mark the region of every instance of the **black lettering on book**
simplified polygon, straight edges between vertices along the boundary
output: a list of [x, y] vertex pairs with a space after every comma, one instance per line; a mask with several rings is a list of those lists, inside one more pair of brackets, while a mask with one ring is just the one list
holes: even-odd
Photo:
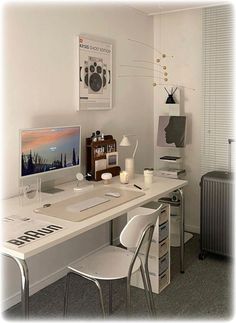
[[31, 240], [35, 240], [35, 238], [31, 237], [29, 237], [25, 235], [26, 236], [21, 236], [17, 238], [26, 242], [31, 242]]
[[15, 245], [18, 246], [24, 245], [26, 242], [30, 242], [33, 240], [37, 240], [35, 239], [40, 238], [52, 233], [55, 231], [62, 229], [64, 228], [58, 225], [52, 225], [54, 224], [50, 225], [49, 225], [40, 229], [34, 230], [30, 230], [23, 233], [25, 234], [21, 236], [16, 239], [12, 239], [7, 241], [7, 242]]
[[15, 239], [10, 239], [12, 240], [8, 240], [7, 242], [18, 246], [21, 245], [23, 245], [25, 242]]
[[63, 227], [56, 225], [49, 225], [46, 227], [52, 229], [56, 230], [63, 229]]
[[37, 231], [33, 231], [32, 230], [24, 232], [25, 235], [28, 235], [36, 238], [40, 238], [41, 236], [45, 236], [45, 234], [43, 233], [38, 233]]

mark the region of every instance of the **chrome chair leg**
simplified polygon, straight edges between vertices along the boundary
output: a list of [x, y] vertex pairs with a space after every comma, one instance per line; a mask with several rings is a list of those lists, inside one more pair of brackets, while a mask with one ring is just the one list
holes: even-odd
[[68, 304], [68, 298], [69, 290], [70, 278], [72, 273], [70, 272], [69, 272], [66, 277], [66, 284], [64, 296], [64, 306], [63, 317], [65, 318], [67, 314]]
[[104, 319], [105, 317], [105, 311], [103, 299], [102, 291], [101, 287], [99, 283], [96, 279], [92, 279], [87, 277], [86, 278], [94, 282], [97, 287], [99, 291], [100, 303], [103, 315]]
[[66, 285], [64, 299], [64, 318], [67, 313], [68, 303], [69, 286], [70, 280], [70, 276], [73, 274], [80, 276], [88, 280], [94, 282], [97, 287], [99, 291], [99, 295], [101, 308], [102, 310], [103, 316], [105, 319], [105, 312], [103, 300], [102, 291], [101, 287], [99, 283], [96, 279], [91, 278], [81, 274], [70, 272], [67, 274], [66, 281]]
[[152, 314], [151, 300], [150, 298], [149, 291], [147, 285], [144, 269], [142, 263], [140, 269], [143, 282], [144, 289], [146, 298], [147, 304], [150, 314]]
[[147, 266], [146, 264], [145, 269], [146, 279], [149, 292], [150, 300], [151, 307], [153, 315], [155, 315], [156, 314], [154, 301], [153, 296], [153, 295], [150, 279], [149, 275], [149, 271]]
[[113, 314], [112, 313], [112, 281], [109, 281], [109, 315]]
[[103, 299], [102, 290], [100, 284], [96, 279], [89, 277], [86, 276], [81, 274], [76, 274], [90, 281], [94, 282], [97, 287], [99, 292], [100, 304], [102, 311], [104, 319], [105, 317], [105, 311]]
[[130, 314], [131, 304], [131, 292], [130, 281], [130, 277], [128, 276], [126, 280], [126, 312], [128, 316]]

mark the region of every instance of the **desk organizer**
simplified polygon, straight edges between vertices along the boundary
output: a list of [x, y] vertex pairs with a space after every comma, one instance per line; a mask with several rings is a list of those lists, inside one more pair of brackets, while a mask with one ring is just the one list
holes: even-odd
[[[112, 135], [105, 135], [103, 140], [99, 140], [95, 141], [91, 138], [86, 138], [86, 173], [90, 174], [92, 180], [99, 181], [101, 180], [101, 175], [108, 172], [115, 176], [119, 175], [120, 171], [120, 167], [117, 165], [118, 161], [118, 157], [116, 141]], [[112, 155], [110, 154], [114, 153], [114, 165], [110, 167], [107, 163], [107, 154]]]
[[[157, 221], [156, 228], [155, 228], [151, 245], [149, 255], [149, 271], [152, 288], [153, 292], [158, 294], [165, 288], [170, 284], [170, 243], [169, 236], [170, 212], [170, 208], [168, 204], [164, 204], [160, 215]], [[154, 210], [146, 207], [139, 207], [127, 213], [128, 220], [134, 216], [140, 214], [147, 214]], [[131, 284], [139, 288], [143, 288], [142, 278], [139, 271], [132, 275]], [[141, 259], [143, 256], [142, 251], [141, 249], [140, 254]]]

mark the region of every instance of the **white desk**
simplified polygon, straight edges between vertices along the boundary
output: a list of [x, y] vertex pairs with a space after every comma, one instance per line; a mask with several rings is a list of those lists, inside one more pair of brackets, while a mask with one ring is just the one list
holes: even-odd
[[[183, 180], [158, 177], [154, 177], [153, 183], [150, 189], [144, 190], [145, 195], [101, 213], [80, 222], [72, 222], [36, 213], [32, 210], [41, 206], [46, 203], [53, 203], [78, 195], [83, 194], [83, 192], [74, 191], [75, 182], [68, 183], [57, 186], [65, 190], [53, 195], [41, 193], [41, 202], [36, 203], [22, 207], [19, 206], [19, 198], [17, 197], [3, 201], [3, 217], [9, 217], [13, 214], [21, 215], [25, 217], [37, 217], [37, 219], [50, 222], [57, 225], [65, 227], [65, 229], [59, 231], [49, 236], [19, 248], [7, 246], [2, 243], [1, 248], [1, 253], [6, 256], [13, 258], [18, 265], [21, 273], [21, 299], [24, 316], [28, 318], [29, 308], [29, 275], [27, 265], [27, 259], [30, 257], [70, 239], [74, 237], [122, 215], [134, 208], [138, 207], [145, 204], [150, 201], [157, 200], [162, 197], [175, 190], [179, 191], [181, 199], [181, 228], [180, 267], [181, 272], [184, 272], [184, 197], [182, 188], [187, 185], [187, 181]], [[134, 181], [127, 185], [120, 184], [118, 177], [112, 179], [111, 187], [130, 189], [137, 190], [133, 185], [134, 183], [141, 187], [144, 187], [143, 175], [136, 175]], [[102, 181], [94, 184], [96, 187], [103, 186]]]

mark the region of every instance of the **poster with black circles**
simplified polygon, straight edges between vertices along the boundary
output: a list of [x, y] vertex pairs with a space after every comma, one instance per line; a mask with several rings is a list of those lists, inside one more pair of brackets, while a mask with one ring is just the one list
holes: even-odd
[[79, 105], [78, 110], [106, 110], [112, 108], [112, 44], [106, 41], [96, 40], [96, 38], [83, 35], [79, 35], [78, 40], [78, 49], [79, 71]]

